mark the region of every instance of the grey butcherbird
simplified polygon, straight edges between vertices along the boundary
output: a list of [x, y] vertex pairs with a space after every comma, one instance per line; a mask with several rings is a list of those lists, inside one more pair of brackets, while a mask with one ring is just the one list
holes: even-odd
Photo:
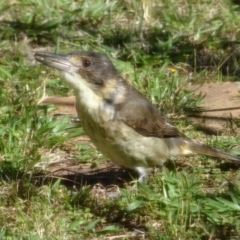
[[225, 152], [193, 141], [180, 132], [151, 102], [132, 86], [127, 83], [118, 73], [108, 57], [99, 53], [84, 51], [79, 51], [64, 55], [40, 52], [35, 53], [35, 59], [43, 64], [60, 70], [64, 82], [73, 89], [76, 97], [76, 108], [83, 128], [90, 138], [93, 143], [100, 151], [114, 162], [120, 165], [136, 170], [139, 174], [139, 182], [147, 175], [147, 169], [157, 165], [163, 165], [166, 160], [173, 156], [184, 156], [198, 154], [202, 154], [231, 160], [240, 161], [240, 157]]

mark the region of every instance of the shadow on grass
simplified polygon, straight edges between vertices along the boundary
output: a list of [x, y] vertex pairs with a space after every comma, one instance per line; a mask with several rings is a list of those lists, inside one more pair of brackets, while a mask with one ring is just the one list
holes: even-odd
[[108, 166], [99, 168], [95, 170], [90, 168], [86, 170], [84, 166], [82, 168], [78, 165], [76, 168], [72, 167], [67, 168], [67, 167], [63, 168], [59, 167], [59, 168], [53, 171], [44, 173], [42, 172], [34, 173], [31, 178], [34, 183], [38, 185], [45, 184], [57, 180], [61, 177], [61, 183], [69, 187], [74, 186], [72, 185], [79, 187], [89, 185], [93, 186], [97, 184], [101, 184], [103, 186], [116, 185], [120, 187], [125, 186], [123, 185], [137, 178], [137, 173], [132, 170], [126, 169], [122, 167], [110, 164]]

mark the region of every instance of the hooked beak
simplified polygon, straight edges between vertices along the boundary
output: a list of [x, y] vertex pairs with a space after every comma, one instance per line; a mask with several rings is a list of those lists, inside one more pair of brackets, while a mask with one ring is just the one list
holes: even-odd
[[43, 64], [57, 69], [63, 71], [72, 72], [75, 68], [78, 68], [71, 63], [70, 63], [69, 59], [69, 55], [56, 54], [50, 53], [40, 52], [36, 52], [34, 56], [36, 60]]

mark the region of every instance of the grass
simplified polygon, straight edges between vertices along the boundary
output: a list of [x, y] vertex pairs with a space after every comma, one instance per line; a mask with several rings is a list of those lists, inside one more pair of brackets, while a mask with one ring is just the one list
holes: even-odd
[[234, 122], [235, 130], [230, 123], [221, 137], [207, 136], [197, 131], [186, 117], [199, 109], [200, 96], [196, 98], [187, 86], [191, 84], [219, 81], [237, 81], [239, 76], [239, 34], [240, 10], [238, 2], [221, 0], [216, 3], [207, 0], [189, 1], [143, 1], [110, 1], [96, 0], [74, 1], [60, 0], [52, 2], [42, 1], [20, 0], [22, 1], [1, 1], [0, 8], [0, 50], [1, 54], [0, 67], [0, 239], [115, 239], [181, 239], [238, 239], [240, 230], [240, 189], [238, 185], [240, 174], [238, 167], [203, 156], [178, 159], [155, 171], [146, 182], [137, 184], [137, 188], [121, 187], [115, 186], [120, 194], [112, 198], [108, 194], [109, 186], [99, 184], [92, 186], [79, 182], [67, 184], [59, 178], [38, 180], [35, 174], [37, 165], [44, 177], [44, 168], [41, 164], [46, 158], [50, 161], [58, 156], [96, 165], [106, 161], [105, 157], [100, 154], [87, 143], [78, 142], [73, 139], [73, 148], [67, 149], [68, 140], [75, 136], [83, 134], [82, 130], [67, 117], [56, 118], [51, 115], [51, 106], [37, 105], [38, 101], [44, 94], [65, 96], [73, 94], [61, 81], [57, 72], [41, 66], [34, 61], [33, 55], [36, 50], [64, 53], [79, 49], [104, 52], [110, 57], [123, 76], [127, 78], [157, 106], [175, 120], [176, 125], [189, 136], [225, 150], [233, 150], [239, 154], [239, 121]]

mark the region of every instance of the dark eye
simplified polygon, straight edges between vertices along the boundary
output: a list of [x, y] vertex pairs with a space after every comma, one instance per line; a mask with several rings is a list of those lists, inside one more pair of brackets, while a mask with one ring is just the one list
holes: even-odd
[[91, 66], [91, 61], [90, 61], [87, 59], [83, 59], [82, 65], [84, 66], [82, 67], [87, 67]]

